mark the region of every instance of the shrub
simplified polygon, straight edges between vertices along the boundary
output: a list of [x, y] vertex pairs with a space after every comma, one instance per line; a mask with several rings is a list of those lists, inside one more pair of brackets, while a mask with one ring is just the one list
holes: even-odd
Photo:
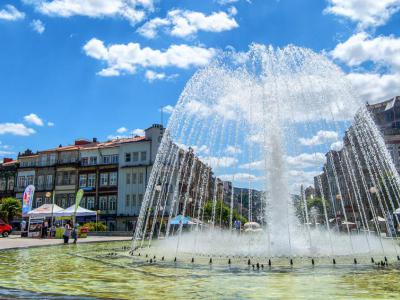
[[88, 228], [90, 232], [97, 231], [102, 231], [100, 232], [107, 231], [107, 226], [102, 222], [88, 222], [90, 223], [85, 223], [83, 226]]

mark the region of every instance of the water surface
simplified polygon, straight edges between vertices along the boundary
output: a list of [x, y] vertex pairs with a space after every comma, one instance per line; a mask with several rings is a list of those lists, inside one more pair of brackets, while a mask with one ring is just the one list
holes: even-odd
[[86, 244], [0, 251], [0, 297], [48, 299], [81, 299], [161, 299], [232, 299], [236, 298], [249, 299], [398, 299], [400, 292], [400, 272], [397, 265], [382, 269], [377, 267], [361, 265], [356, 266], [348, 265], [324, 266], [278, 267], [256, 271], [244, 265], [215, 265], [211, 267], [207, 264], [200, 265], [181, 262], [175, 263], [169, 257], [162, 263], [159, 258], [155, 264], [149, 265], [145, 260], [141, 262], [128, 257], [122, 247], [129, 246], [129, 242]]

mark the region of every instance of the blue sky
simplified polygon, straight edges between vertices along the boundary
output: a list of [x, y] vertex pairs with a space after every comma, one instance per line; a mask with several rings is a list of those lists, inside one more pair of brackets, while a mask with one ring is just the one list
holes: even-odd
[[[191, 75], [210, 60], [217, 49], [233, 47], [238, 51], [246, 51], [250, 43], [270, 44], [277, 47], [293, 44], [326, 53], [341, 66], [365, 101], [378, 101], [400, 94], [400, 0], [394, 0], [235, 0], [170, 0], [1, 0], [0, 8], [0, 157], [15, 157], [18, 152], [28, 148], [35, 151], [69, 143], [79, 137], [106, 139], [113, 135], [126, 135], [160, 121], [160, 107], [173, 106]], [[165, 119], [169, 115], [166, 108]]]

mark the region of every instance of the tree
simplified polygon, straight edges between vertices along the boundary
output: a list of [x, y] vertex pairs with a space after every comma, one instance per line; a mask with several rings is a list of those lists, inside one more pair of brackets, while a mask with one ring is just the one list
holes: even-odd
[[13, 217], [17, 217], [21, 216], [22, 205], [20, 200], [17, 199], [12, 197], [7, 197], [9, 198], [3, 198], [0, 202], [0, 217], [4, 219], [4, 221], [9, 222], [10, 222], [15, 218]]
[[[215, 223], [218, 224], [221, 219], [221, 223], [227, 226], [229, 225], [231, 211], [229, 206], [225, 204], [222, 200], [217, 200], [215, 204]], [[213, 206], [214, 204], [212, 200], [206, 202], [204, 206], [204, 220], [211, 220], [212, 218]], [[246, 223], [247, 221], [248, 220], [241, 215], [235, 210], [233, 210], [232, 215], [232, 221], [233, 223], [236, 219], [242, 222], [242, 224]]]

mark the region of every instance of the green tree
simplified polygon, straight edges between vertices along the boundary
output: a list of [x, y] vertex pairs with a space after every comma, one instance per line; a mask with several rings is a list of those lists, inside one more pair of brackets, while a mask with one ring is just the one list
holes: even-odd
[[9, 198], [4, 198], [0, 200], [0, 217], [5, 220], [3, 221], [10, 222], [16, 217], [22, 216], [21, 215], [22, 205], [20, 200], [17, 199], [12, 197], [7, 197]]
[[[217, 200], [215, 204], [215, 221], [217, 224], [221, 221], [222, 224], [228, 226], [230, 221], [230, 214], [231, 212], [230, 207], [221, 200]], [[208, 220], [212, 220], [213, 205], [214, 205], [212, 200], [205, 202], [204, 209], [204, 221]], [[246, 223], [247, 219], [241, 215], [235, 210], [233, 210], [232, 215], [232, 221], [233, 223], [236, 219], [242, 222], [242, 224]]]

